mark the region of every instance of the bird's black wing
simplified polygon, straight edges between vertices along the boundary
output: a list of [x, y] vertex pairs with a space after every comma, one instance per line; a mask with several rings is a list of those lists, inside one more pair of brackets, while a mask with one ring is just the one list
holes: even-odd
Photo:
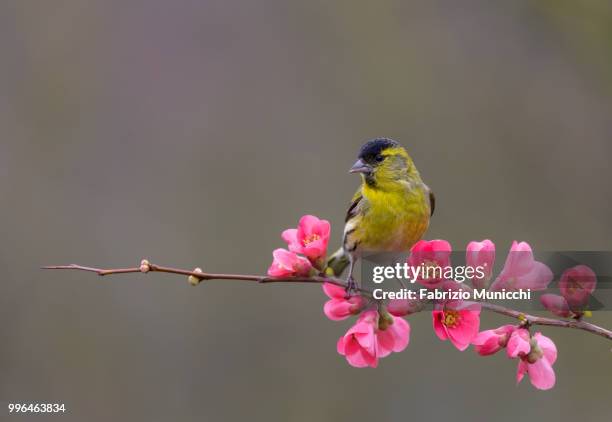
[[349, 220], [357, 215], [358, 211], [358, 206], [362, 199], [363, 199], [362, 195], [358, 192], [354, 196], [350, 205], [347, 211], [345, 219], [345, 223], [349, 221]]
[[429, 191], [430, 209], [430, 215], [431, 217], [434, 213], [436, 201], [435, 196], [431, 190]]

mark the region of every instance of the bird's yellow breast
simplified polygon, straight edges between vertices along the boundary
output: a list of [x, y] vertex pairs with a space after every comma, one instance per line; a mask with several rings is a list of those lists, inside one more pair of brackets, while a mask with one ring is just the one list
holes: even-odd
[[421, 185], [411, 188], [389, 191], [371, 188], [363, 184], [361, 191], [363, 201], [359, 214], [351, 224], [345, 240], [345, 244], [355, 245], [357, 252], [406, 251], [423, 236], [428, 227], [430, 216], [429, 194], [425, 187]]

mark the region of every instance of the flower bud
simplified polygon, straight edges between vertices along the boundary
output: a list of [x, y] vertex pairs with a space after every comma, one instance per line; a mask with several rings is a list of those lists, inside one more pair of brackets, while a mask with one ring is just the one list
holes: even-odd
[[150, 270], [150, 264], [148, 260], [144, 259], [142, 259], [140, 265], [140, 271], [143, 273], [148, 273]]
[[507, 346], [510, 336], [517, 328], [512, 325], [505, 325], [495, 329], [483, 331], [477, 334], [472, 341], [476, 352], [482, 356], [492, 355]]
[[597, 281], [595, 273], [586, 265], [579, 265], [566, 270], [562, 275], [559, 284], [560, 292], [572, 309], [579, 310], [587, 304], [590, 296], [595, 289]]
[[468, 244], [466, 249], [466, 265], [474, 269], [479, 268], [482, 273], [482, 278], [475, 275], [472, 279], [473, 288], [486, 288], [491, 278], [495, 260], [495, 246], [493, 242], [487, 239], [481, 242], [473, 241]]
[[[188, 278], [189, 283], [193, 286], [197, 286], [201, 281], [202, 279], [193, 275], [190, 275]], [[193, 271], [193, 272], [198, 273], [202, 273], [202, 269], [200, 268], [195, 268]]]
[[421, 311], [425, 306], [426, 302], [415, 299], [414, 300], [406, 299], [392, 299], [387, 303], [387, 308], [390, 313], [395, 316], [404, 316]]

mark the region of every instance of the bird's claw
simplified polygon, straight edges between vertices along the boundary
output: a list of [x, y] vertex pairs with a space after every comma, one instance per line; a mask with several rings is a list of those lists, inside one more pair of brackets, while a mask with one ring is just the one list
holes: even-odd
[[347, 299], [357, 293], [357, 286], [355, 281], [353, 277], [351, 275], [347, 280], [347, 285], [345, 291], [345, 296]]

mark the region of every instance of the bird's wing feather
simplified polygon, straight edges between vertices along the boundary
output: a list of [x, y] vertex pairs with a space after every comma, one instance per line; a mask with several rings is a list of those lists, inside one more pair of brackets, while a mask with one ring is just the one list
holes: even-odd
[[345, 219], [345, 223], [349, 221], [351, 219], [356, 216], [359, 211], [359, 205], [363, 198], [360, 191], [358, 190], [353, 197], [350, 205], [347, 211]]
[[430, 190], [429, 192], [430, 210], [430, 216], [433, 216], [435, 208], [436, 200], [434, 193]]

